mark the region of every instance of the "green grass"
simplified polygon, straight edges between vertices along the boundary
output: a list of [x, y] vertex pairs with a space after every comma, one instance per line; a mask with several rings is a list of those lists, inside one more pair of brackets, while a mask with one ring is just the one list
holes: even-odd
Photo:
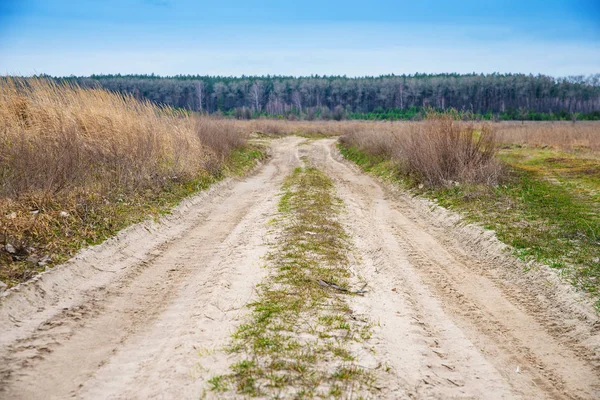
[[[242, 395], [292, 398], [343, 397], [351, 387], [354, 393], [370, 393], [373, 379], [370, 373], [357, 366], [347, 346], [353, 342], [363, 342], [369, 336], [371, 325], [351, 319], [351, 311], [346, 301], [352, 294], [319, 285], [319, 278], [349, 289], [353, 285], [347, 267], [350, 242], [337, 217], [342, 208], [340, 200], [335, 197], [332, 182], [323, 172], [311, 167], [297, 169], [285, 180], [279, 206], [280, 216], [276, 224], [279, 233], [278, 238], [267, 258], [270, 275], [258, 288], [258, 298], [250, 304], [251, 314], [246, 322], [238, 327], [233, 336], [228, 350], [239, 357], [227, 378], [228, 385]], [[216, 392], [223, 386], [219, 380], [217, 387], [210, 381]]]
[[391, 161], [369, 155], [357, 149], [340, 146], [340, 150], [345, 157], [355, 162], [369, 173], [389, 180], [436, 201], [439, 205], [462, 213], [468, 221], [480, 223], [486, 228], [495, 231], [498, 239], [512, 247], [515, 255], [525, 261], [534, 260], [555, 268], [574, 285], [599, 299], [596, 304], [600, 311], [600, 199], [599, 195], [600, 181], [597, 177], [600, 170], [600, 161], [592, 155], [557, 152], [552, 150], [517, 148], [504, 149], [498, 156], [508, 164], [509, 176], [506, 182], [494, 188], [479, 186], [459, 186], [441, 189], [419, 189], [414, 182], [409, 182]]
[[[37, 254], [53, 256], [47, 267], [58, 264], [67, 260], [83, 247], [98, 244], [113, 236], [126, 227], [149, 218], [156, 218], [169, 213], [181, 200], [206, 188], [228, 176], [240, 176], [250, 170], [258, 161], [266, 157], [266, 148], [251, 144], [233, 151], [220, 169], [186, 181], [175, 180], [159, 188], [143, 190], [115, 190], [113, 196], [106, 198], [101, 197], [92, 191], [77, 193], [66, 199], [52, 201], [44, 200], [45, 207], [38, 206], [39, 202], [35, 197], [15, 205], [15, 210], [26, 217], [13, 220], [6, 219], [7, 224], [2, 227], [2, 234], [6, 234], [14, 244], [23, 243], [23, 247], [34, 247]], [[16, 259], [4, 251], [0, 251], [0, 280], [11, 286], [28, 279], [47, 268], [27, 261], [27, 255]], [[67, 217], [59, 217], [61, 211], [69, 212]], [[32, 215], [29, 210], [39, 210], [38, 214]], [[16, 223], [26, 219], [26, 225]]]
[[600, 154], [587, 152], [568, 152], [550, 149], [545, 149], [521, 147], [510, 147], [501, 150], [499, 157], [513, 167], [545, 176], [563, 184], [570, 185], [569, 189], [576, 194], [580, 194], [584, 197], [589, 196], [591, 200], [600, 205]]

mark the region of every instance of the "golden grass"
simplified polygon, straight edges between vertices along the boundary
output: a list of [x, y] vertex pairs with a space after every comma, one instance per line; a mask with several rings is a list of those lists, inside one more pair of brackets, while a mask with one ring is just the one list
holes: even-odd
[[0, 80], [0, 119], [5, 127], [0, 134], [0, 173], [2, 177], [1, 196], [15, 197], [25, 192], [44, 191], [50, 194], [73, 187], [91, 187], [101, 191], [114, 186], [135, 186], [160, 183], [164, 179], [193, 177], [205, 170], [206, 166], [226, 154], [230, 146], [239, 144], [239, 140], [232, 140], [233, 128], [222, 121], [197, 120], [180, 112], [102, 90], [85, 89], [57, 84], [47, 80], [33, 79], [9, 79]]
[[207, 185], [219, 176], [224, 162], [234, 149], [244, 145], [247, 137], [234, 122], [206, 117], [199, 117], [104, 90], [79, 88], [42, 79], [22, 79], [0, 78], [0, 226], [0, 279], [14, 283], [26, 279], [40, 266], [39, 260], [47, 256], [68, 255], [82, 246], [100, 241], [131, 223], [162, 211], [182, 198]]
[[528, 122], [524, 123], [516, 122], [505, 122], [494, 124], [498, 139], [500, 142], [508, 144], [518, 144], [536, 147], [550, 147], [563, 150], [569, 150], [600, 151], [600, 122], [592, 121], [583, 121], [575, 123], [567, 122]]

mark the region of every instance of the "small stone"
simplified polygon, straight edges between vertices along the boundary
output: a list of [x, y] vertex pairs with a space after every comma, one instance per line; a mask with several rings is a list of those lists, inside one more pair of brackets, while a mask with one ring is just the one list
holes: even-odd
[[5, 249], [8, 253], [13, 254], [17, 253], [16, 252], [16, 250], [12, 244], [9, 243], [5, 245]]
[[45, 256], [37, 263], [39, 267], [40, 266], [45, 266], [51, 259], [51, 257], [49, 256]]
[[7, 215], [8, 220], [9, 219], [15, 219], [17, 217], [17, 213], [15, 212], [13, 212]]
[[70, 214], [69, 213], [65, 211], [61, 211], [59, 215], [64, 218], [69, 217]]
[[34, 210], [29, 212], [33, 215], [37, 215], [40, 211], [41, 210]]

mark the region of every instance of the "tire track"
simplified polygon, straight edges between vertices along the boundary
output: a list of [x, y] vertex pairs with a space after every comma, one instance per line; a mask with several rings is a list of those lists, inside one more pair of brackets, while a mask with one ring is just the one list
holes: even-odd
[[[501, 253], [496, 253], [495, 258], [482, 254], [481, 248], [470, 249], [471, 242], [454, 240], [451, 229], [442, 230], [434, 224], [429, 210], [419, 208], [399, 195], [393, 197], [371, 178], [359, 172], [347, 163], [338, 161], [332, 154], [333, 143], [320, 142], [314, 156], [338, 183], [340, 192], [345, 191], [344, 199], [351, 204], [351, 216], [349, 222], [365, 244], [365, 255], [381, 253], [372, 262], [378, 272], [383, 270], [387, 280], [396, 280], [412, 308], [416, 319], [422, 323], [424, 332], [439, 332], [440, 336], [432, 337], [434, 346], [429, 349], [446, 361], [453, 359], [454, 372], [462, 372], [464, 387], [479, 387], [466, 379], [477, 371], [476, 364], [483, 358], [496, 371], [487, 377], [498, 376], [512, 389], [509, 397], [520, 396], [526, 398], [595, 398], [600, 395], [597, 355], [599, 339], [594, 318], [582, 317], [577, 312], [563, 313], [559, 298], [550, 312], [547, 307], [554, 304], [517, 295], [527, 291], [539, 295], [549, 283], [543, 279], [536, 281], [529, 276], [526, 287], [519, 286], [520, 281], [507, 279], [499, 286], [481, 270], [510, 270], [512, 274], [525, 274], [504, 261], [507, 257]], [[473, 397], [491, 397], [499, 391], [487, 385], [501, 383], [495, 379], [483, 386], [482, 391]], [[579, 340], [564, 334], [577, 329]], [[466, 347], [462, 349], [456, 345], [462, 341]]]
[[[213, 195], [205, 204], [197, 204], [190, 215], [183, 215], [177, 225], [190, 226], [187, 230], [176, 229], [157, 233], [169, 239], [141, 253], [135, 248], [146, 244], [136, 239], [119, 250], [119, 269], [114, 269], [111, 257], [115, 252], [105, 251], [108, 257], [95, 257], [94, 262], [88, 269], [98, 265], [115, 276], [70, 302], [68, 298], [45, 306], [45, 313], [56, 311], [28, 333], [21, 324], [4, 325], [10, 329], [3, 332], [1, 393], [4, 398], [66, 398], [151, 397], [167, 392], [186, 397], [199, 395], [197, 381], [189, 378], [198, 361], [192, 356], [201, 348], [211, 348], [220, 344], [219, 340], [225, 338], [240, 309], [252, 294], [254, 284], [263, 274], [257, 264], [264, 251], [262, 244], [267, 222], [283, 177], [299, 163], [296, 153], [296, 145], [301, 139], [288, 138], [274, 142], [274, 157], [253, 176]], [[72, 269], [57, 269], [53, 275], [78, 271], [76, 261]], [[8, 341], [9, 334], [17, 339]], [[57, 310], [57, 305], [68, 305]], [[51, 276], [47, 280], [58, 281]]]

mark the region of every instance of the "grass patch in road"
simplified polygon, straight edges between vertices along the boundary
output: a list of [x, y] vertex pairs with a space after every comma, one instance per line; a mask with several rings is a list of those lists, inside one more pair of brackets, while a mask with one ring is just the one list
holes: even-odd
[[248, 306], [252, 311], [247, 322], [239, 326], [235, 332], [228, 350], [242, 358], [231, 367], [231, 373], [210, 381], [215, 392], [226, 386], [233, 387], [240, 395], [292, 398], [332, 397], [336, 398], [352, 396], [356, 398], [372, 393], [373, 375], [357, 365], [349, 349], [350, 343], [361, 342], [370, 337], [371, 325], [353, 319], [346, 299], [354, 295], [323, 283], [332, 283], [343, 289], [351, 289], [353, 282], [347, 267], [348, 263], [349, 240], [337, 217], [342, 207], [341, 201], [335, 197], [332, 181], [322, 172], [312, 167], [297, 168], [285, 181], [279, 207], [280, 217], [277, 223], [279, 230], [277, 243], [267, 257], [271, 272], [268, 278], [258, 286], [258, 298]]
[[574, 154], [538, 149], [504, 149], [499, 156], [509, 164], [510, 176], [505, 183], [494, 188], [462, 185], [441, 189], [420, 189], [406, 179], [392, 161], [369, 155], [357, 149], [340, 146], [340, 150], [346, 158], [357, 163], [365, 171], [404, 186], [414, 192], [435, 200], [441, 206], [461, 212], [469, 221], [481, 223], [484, 227], [495, 231], [498, 239], [512, 247], [516, 256], [525, 261], [534, 260], [556, 268], [577, 287], [586, 291], [598, 298], [596, 306], [600, 311], [600, 215], [598, 191], [599, 181], [590, 177], [600, 169], [600, 160], [589, 155], [581, 156]]
[[[10, 243], [17, 250], [14, 254], [0, 250], [0, 280], [10, 286], [27, 280], [47, 268], [67, 260], [83, 247], [98, 244], [113, 236], [126, 227], [152, 217], [157, 218], [170, 212], [181, 200], [206, 188], [228, 176], [241, 176], [255, 166], [257, 161], [266, 158], [266, 147], [249, 144], [244, 147], [233, 150], [219, 169], [206, 173], [191, 180], [176, 180], [157, 188], [149, 188], [143, 191], [124, 187], [120, 189], [115, 189], [111, 196], [101, 196], [93, 191], [82, 191], [53, 199], [40, 199], [32, 195], [28, 200], [22, 199], [18, 202], [4, 199], [7, 203], [2, 208], [11, 211], [0, 217], [0, 246]], [[24, 250], [21, 255], [21, 249], [34, 248], [36, 252]], [[48, 262], [38, 263], [46, 257]]]

